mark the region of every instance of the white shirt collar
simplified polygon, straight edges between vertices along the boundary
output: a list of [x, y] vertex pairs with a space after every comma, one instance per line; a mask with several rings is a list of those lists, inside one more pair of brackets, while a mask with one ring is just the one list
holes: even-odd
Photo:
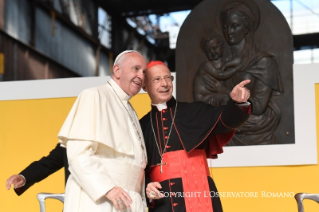
[[167, 105], [165, 101], [164, 103], [154, 104], [152, 103], [153, 106], [156, 106], [159, 111], [163, 111], [162, 110], [167, 108]]
[[119, 85], [111, 78], [109, 81], [109, 82], [117, 94], [121, 100], [128, 101], [132, 98], [132, 97], [125, 93]]

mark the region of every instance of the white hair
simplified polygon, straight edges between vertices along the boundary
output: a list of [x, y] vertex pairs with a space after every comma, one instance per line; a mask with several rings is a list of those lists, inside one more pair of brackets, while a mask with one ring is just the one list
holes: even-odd
[[137, 51], [133, 50], [126, 50], [122, 52], [117, 56], [113, 65], [114, 66], [118, 64], [120, 58], [125, 54], [135, 52], [141, 54]]

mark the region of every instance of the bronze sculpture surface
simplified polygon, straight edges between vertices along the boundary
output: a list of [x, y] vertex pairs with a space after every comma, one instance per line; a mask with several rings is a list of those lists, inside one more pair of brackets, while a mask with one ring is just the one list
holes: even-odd
[[[247, 79], [252, 81], [246, 86], [251, 92], [252, 114], [248, 121], [238, 130], [229, 145], [250, 145], [265, 144], [294, 143], [293, 112], [292, 77], [292, 35], [284, 18], [280, 13], [268, 0], [249, 0], [223, 1], [206, 1], [196, 7], [186, 20], [181, 29], [176, 48], [177, 94], [178, 98], [185, 101], [191, 101], [192, 95], [195, 100], [203, 101], [213, 105], [223, 105], [228, 101], [231, 88], [242, 80]], [[194, 84], [189, 90], [179, 85]], [[193, 43], [187, 44], [186, 39], [192, 39]], [[194, 25], [196, 18], [201, 24]], [[192, 52], [192, 60], [190, 56], [188, 52]]]
[[228, 79], [236, 73], [242, 67], [240, 58], [235, 57], [230, 60], [227, 58], [223, 58], [223, 50], [224, 44], [223, 40], [220, 35], [214, 34], [203, 38], [201, 42], [201, 46], [203, 51], [206, 55], [208, 61], [201, 64], [194, 78], [193, 91], [194, 101], [203, 101], [215, 106], [221, 105], [225, 105], [228, 100], [227, 96], [220, 94], [223, 86], [219, 89], [213, 85], [218, 83], [218, 80], [222, 81]]

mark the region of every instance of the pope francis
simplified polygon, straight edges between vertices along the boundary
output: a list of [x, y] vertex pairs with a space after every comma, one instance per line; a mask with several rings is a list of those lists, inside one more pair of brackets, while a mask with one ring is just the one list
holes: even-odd
[[146, 205], [144, 192], [144, 169], [147, 163], [144, 140], [137, 116], [129, 102], [130, 98], [139, 92], [143, 84], [146, 67], [146, 62], [142, 55], [135, 51], [129, 50], [121, 53], [116, 59], [113, 68], [113, 72], [112, 79], [102, 86], [86, 89], [79, 95], [61, 129], [58, 136], [60, 144], [66, 147], [69, 165], [69, 169], [71, 173], [66, 186], [65, 195], [64, 212], [86, 212], [90, 211], [99, 212], [108, 212], [120, 210], [142, 212], [147, 210]]

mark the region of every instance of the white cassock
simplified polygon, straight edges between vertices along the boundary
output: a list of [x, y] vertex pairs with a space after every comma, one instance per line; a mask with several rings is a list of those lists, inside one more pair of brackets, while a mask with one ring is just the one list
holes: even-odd
[[131, 99], [112, 79], [104, 85], [84, 90], [79, 96], [73, 106], [60, 131], [58, 137], [62, 146], [66, 146], [69, 165], [69, 169], [71, 174], [67, 182], [65, 193], [64, 212], [110, 212], [117, 211], [111, 202], [104, 195], [115, 186], [121, 187], [129, 194], [132, 200], [131, 209], [126, 211], [142, 212], [147, 211], [144, 190], [144, 169], [147, 164], [143, 136], [136, 113], [127, 100]]

